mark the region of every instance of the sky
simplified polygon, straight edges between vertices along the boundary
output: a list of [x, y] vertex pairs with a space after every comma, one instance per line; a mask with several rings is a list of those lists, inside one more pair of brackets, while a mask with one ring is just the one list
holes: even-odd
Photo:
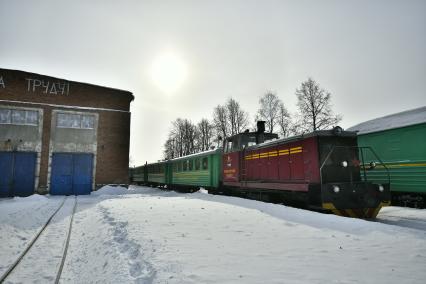
[[211, 119], [214, 107], [232, 97], [238, 101], [253, 121], [259, 105], [259, 97], [269, 90], [277, 93], [292, 114], [297, 111], [295, 91], [305, 79], [311, 77], [332, 94], [333, 110], [344, 117], [340, 124], [344, 129], [370, 119], [426, 105], [426, 1], [364, 0], [355, 1], [277, 0], [252, 1], [248, 0], [186, 1], [116, 1], [108, 0], [38, 1], [0, 0], [0, 68], [15, 69], [132, 91], [136, 99], [131, 104], [131, 128], [130, 153], [132, 164], [137, 165], [162, 159], [164, 144], [173, 121], [178, 118], [186, 118], [196, 123], [203, 118]]

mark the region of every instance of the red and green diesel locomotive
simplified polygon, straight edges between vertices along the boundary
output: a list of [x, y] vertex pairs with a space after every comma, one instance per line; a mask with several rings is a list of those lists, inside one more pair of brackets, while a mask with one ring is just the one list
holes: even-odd
[[264, 124], [260, 121], [257, 132], [245, 132], [225, 139], [223, 158], [223, 187], [228, 191], [245, 195], [265, 195], [270, 199], [281, 201], [310, 209], [331, 211], [336, 214], [350, 217], [375, 218], [381, 207], [390, 204], [389, 175], [382, 180], [368, 181], [367, 171], [374, 171], [380, 160], [370, 147], [358, 147], [356, 132], [343, 131], [340, 127], [325, 131], [316, 131], [306, 134], [278, 140], [276, 134], [264, 133]]

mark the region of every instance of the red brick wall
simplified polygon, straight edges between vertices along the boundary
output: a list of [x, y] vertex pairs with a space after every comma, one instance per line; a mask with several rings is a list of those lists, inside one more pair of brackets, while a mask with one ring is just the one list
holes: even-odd
[[97, 160], [96, 184], [117, 183], [128, 183], [129, 150], [130, 122], [130, 113], [108, 112], [100, 112], [99, 115]]
[[[47, 76], [14, 70], [0, 69], [0, 76], [4, 82], [5, 88], [0, 85], [0, 104], [42, 108], [44, 112], [43, 119], [42, 151], [41, 158], [39, 188], [47, 185], [51, 120], [52, 109], [58, 109], [84, 111], [99, 114], [97, 138], [97, 154], [95, 180], [96, 184], [119, 183], [128, 183], [129, 144], [130, 134], [130, 103], [133, 99], [133, 95], [129, 92], [82, 83], [74, 82]], [[43, 81], [46, 86], [48, 81], [51, 87], [52, 83], [65, 85], [67, 91], [62, 94], [55, 86], [52, 92], [46, 87], [38, 86], [34, 88], [34, 93], [30, 82], [30, 92], [27, 78]], [[90, 109], [86, 110], [65, 108], [58, 106], [49, 106], [43, 104], [49, 104], [95, 108], [103, 108], [119, 110], [123, 112]], [[2, 102], [1, 100], [28, 102], [24, 104], [20, 103]], [[30, 103], [41, 103], [41, 105]]]

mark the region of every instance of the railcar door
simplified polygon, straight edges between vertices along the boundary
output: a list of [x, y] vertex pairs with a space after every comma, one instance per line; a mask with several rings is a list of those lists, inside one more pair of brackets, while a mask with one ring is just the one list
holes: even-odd
[[278, 180], [279, 178], [278, 156], [278, 152], [276, 147], [272, 148], [270, 148], [268, 152], [268, 179], [271, 180]]
[[289, 180], [291, 175], [290, 173], [290, 169], [289, 150], [287, 146], [288, 145], [282, 145], [278, 147], [277, 148], [278, 157], [277, 161], [279, 170], [279, 179], [282, 180]]
[[245, 149], [243, 149], [239, 156], [240, 163], [239, 161], [240, 169], [240, 178], [239, 176], [240, 181], [247, 181], [248, 171], [246, 163], [246, 158], [245, 160], [246, 153]]
[[236, 140], [229, 140], [227, 141], [226, 142], [225, 148], [225, 152], [223, 155], [223, 181], [226, 182], [237, 182], [239, 181], [240, 169], [240, 153], [242, 153], [238, 151], [238, 141]]
[[292, 145], [289, 150], [290, 151], [289, 160], [290, 158], [290, 163], [291, 179], [304, 179], [304, 168], [303, 151], [303, 147], [299, 144], [295, 144], [297, 145]]

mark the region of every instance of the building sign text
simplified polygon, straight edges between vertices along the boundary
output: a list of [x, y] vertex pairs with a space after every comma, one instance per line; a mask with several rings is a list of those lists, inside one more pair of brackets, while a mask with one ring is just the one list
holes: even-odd
[[69, 82], [63, 81], [52, 82], [48, 80], [43, 80], [28, 78], [26, 78], [27, 84], [27, 91], [29, 92], [33, 92], [40, 91], [45, 94], [64, 95], [68, 95], [69, 93]]

